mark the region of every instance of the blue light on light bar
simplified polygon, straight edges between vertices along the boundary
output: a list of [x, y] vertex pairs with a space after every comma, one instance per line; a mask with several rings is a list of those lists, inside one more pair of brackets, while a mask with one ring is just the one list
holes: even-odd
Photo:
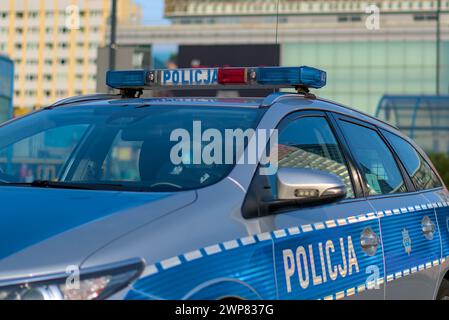
[[290, 85], [292, 86], [303, 85], [310, 88], [323, 88], [326, 84], [326, 72], [312, 67], [303, 66], [301, 67], [268, 67], [258, 68], [257, 73], [257, 83], [265, 85]]
[[106, 75], [106, 84], [110, 87], [118, 89], [131, 88], [135, 88], [142, 89], [146, 86], [147, 82], [147, 77], [148, 71], [142, 70], [131, 70], [127, 71], [108, 71]]

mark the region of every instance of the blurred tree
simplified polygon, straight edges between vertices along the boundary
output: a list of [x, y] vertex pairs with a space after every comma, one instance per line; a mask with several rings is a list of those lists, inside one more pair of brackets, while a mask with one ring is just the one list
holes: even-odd
[[169, 59], [169, 61], [171, 61], [176, 64], [177, 64], [178, 56], [178, 54], [176, 53], [171, 53]]
[[449, 187], [449, 156], [448, 154], [440, 153], [434, 153], [428, 155], [438, 171], [440, 175], [443, 179], [445, 184]]

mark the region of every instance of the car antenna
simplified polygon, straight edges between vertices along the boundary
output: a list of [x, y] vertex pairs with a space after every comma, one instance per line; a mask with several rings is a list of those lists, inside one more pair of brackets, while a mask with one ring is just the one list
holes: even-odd
[[[276, 13], [276, 18], [275, 37], [275, 54], [274, 65], [276, 66], [280, 66], [280, 65], [279, 58], [280, 60], [279, 53], [280, 51], [278, 47], [278, 41], [279, 23], [279, 16], [280, 4], [280, 0], [277, 0]], [[276, 89], [273, 89], [273, 92], [276, 92]]]
[[[278, 42], [279, 32], [279, 25], [280, 5], [280, 1], [282, 0], [277, 0], [276, 15], [275, 39], [275, 49], [276, 47], [274, 65], [279, 66], [280, 66], [280, 60], [279, 53], [280, 55], [280, 50], [278, 50], [278, 46], [279, 40]], [[310, 92], [309, 88], [305, 86], [301, 85], [300, 86], [296, 86], [295, 89], [296, 90], [298, 94], [303, 94], [305, 98], [312, 99], [316, 99], [316, 96]], [[276, 92], [276, 89], [273, 89], [274, 92]]]

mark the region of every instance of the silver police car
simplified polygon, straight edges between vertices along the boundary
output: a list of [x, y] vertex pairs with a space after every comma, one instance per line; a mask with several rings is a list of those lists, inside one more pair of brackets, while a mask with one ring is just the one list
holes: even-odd
[[[326, 73], [310, 67], [260, 67], [256, 68], [233, 68], [112, 71], [107, 74], [108, 85], [121, 91], [119, 95], [97, 95], [69, 98], [29, 115], [2, 125], [0, 131], [0, 299], [86, 300], [99, 299], [449, 299], [449, 193], [428, 158], [416, 144], [388, 124], [344, 106], [317, 97], [308, 90], [325, 86]], [[272, 94], [264, 98], [138, 98], [142, 89], [219, 89], [244, 88], [295, 88], [297, 92]]]

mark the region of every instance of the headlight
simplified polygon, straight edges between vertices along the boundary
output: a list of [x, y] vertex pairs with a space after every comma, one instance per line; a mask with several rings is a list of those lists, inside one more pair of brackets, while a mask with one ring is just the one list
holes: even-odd
[[83, 271], [79, 274], [79, 278], [68, 280], [71, 275], [67, 274], [52, 275], [43, 277], [16, 280], [0, 283], [0, 300], [87, 300], [104, 299], [119, 291], [127, 286], [140, 275], [143, 269], [144, 265], [141, 260], [133, 260], [107, 266]]

